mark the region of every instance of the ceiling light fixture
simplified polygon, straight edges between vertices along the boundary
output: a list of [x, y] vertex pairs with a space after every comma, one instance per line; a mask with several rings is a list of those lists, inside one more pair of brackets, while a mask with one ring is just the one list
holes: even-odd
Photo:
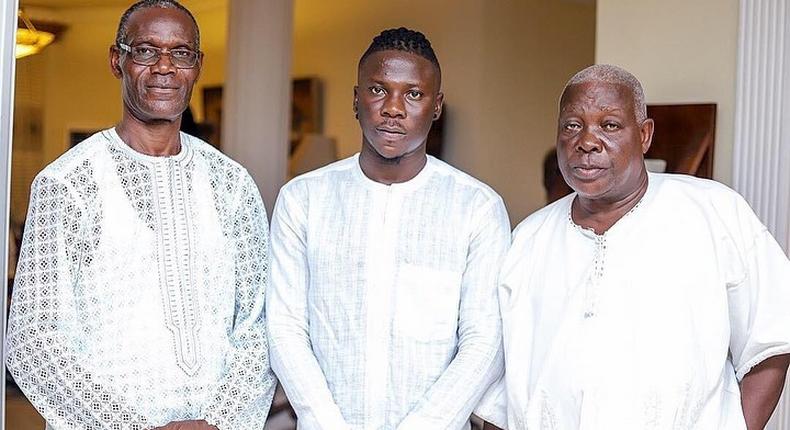
[[18, 28], [16, 34], [16, 44], [15, 55], [16, 59], [31, 55], [38, 53], [55, 40], [55, 33], [49, 31], [37, 30], [25, 13], [20, 9], [18, 13]]

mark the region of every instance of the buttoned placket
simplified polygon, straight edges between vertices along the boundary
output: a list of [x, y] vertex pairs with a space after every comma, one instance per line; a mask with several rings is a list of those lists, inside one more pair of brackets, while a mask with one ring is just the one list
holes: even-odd
[[366, 330], [365, 413], [366, 419], [365, 428], [381, 428], [384, 424], [384, 405], [381, 400], [386, 398], [385, 388], [388, 384], [386, 379], [389, 372], [389, 351], [391, 347], [389, 342], [395, 301], [394, 297], [397, 261], [397, 235], [403, 191], [396, 185], [383, 185], [372, 191], [372, 200], [371, 221], [368, 226], [368, 258], [366, 282]]

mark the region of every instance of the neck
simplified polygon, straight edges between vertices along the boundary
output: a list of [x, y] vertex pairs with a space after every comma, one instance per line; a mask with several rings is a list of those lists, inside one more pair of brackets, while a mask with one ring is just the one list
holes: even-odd
[[417, 176], [427, 163], [427, 157], [425, 151], [425, 145], [422, 145], [414, 151], [392, 159], [384, 158], [367, 143], [363, 143], [363, 147], [359, 159], [360, 166], [364, 174], [373, 181], [388, 185], [395, 183], [407, 182]]
[[169, 156], [179, 154], [181, 146], [179, 131], [181, 120], [180, 115], [177, 120], [171, 121], [162, 121], [144, 122], [125, 112], [121, 121], [116, 127], [116, 131], [124, 143], [136, 151], [151, 156]]
[[627, 194], [616, 199], [591, 199], [577, 196], [572, 203], [571, 214], [573, 221], [582, 227], [593, 229], [596, 234], [600, 235], [606, 232], [618, 221], [637, 205], [647, 191], [648, 183], [648, 178], [647, 173], [643, 171], [641, 175], [638, 187]]

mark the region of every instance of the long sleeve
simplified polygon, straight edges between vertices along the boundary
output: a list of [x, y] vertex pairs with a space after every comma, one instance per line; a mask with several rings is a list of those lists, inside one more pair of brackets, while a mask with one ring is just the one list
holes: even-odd
[[464, 426], [486, 390], [504, 371], [504, 361], [502, 345], [502, 332], [497, 290], [497, 277], [502, 260], [510, 242], [510, 227], [502, 199], [498, 198], [483, 208], [473, 222], [475, 226], [469, 247], [466, 266], [463, 276], [458, 329], [459, 341], [457, 354], [448, 367], [420, 401], [398, 427], [399, 430], [436, 429], [459, 429]]
[[507, 429], [507, 396], [504, 373], [487, 389], [480, 402], [475, 409], [474, 414], [486, 421], [502, 429]]
[[737, 281], [728, 284], [728, 292], [731, 333], [730, 350], [737, 377], [740, 381], [753, 367], [768, 358], [777, 355], [790, 353], [790, 267], [790, 262], [776, 241], [758, 220], [746, 203], [742, 202], [740, 206], [741, 230], [738, 235], [745, 247], [730, 248], [734, 266], [741, 269]]
[[40, 174], [33, 183], [25, 233], [20, 255], [10, 312], [6, 342], [6, 363], [15, 380], [27, 397], [52, 428], [89, 430], [104, 429], [140, 429], [148, 427], [147, 419], [139, 414], [122, 394], [111, 389], [111, 384], [92, 373], [92, 369], [86, 368], [80, 354], [82, 334], [79, 329], [80, 320], [76, 290], [80, 288], [81, 268], [89, 264], [92, 258], [90, 244], [86, 243], [86, 230], [95, 227], [84, 205], [76, 199], [66, 182]]
[[245, 172], [233, 224], [233, 248], [235, 264], [235, 314], [230, 336], [231, 348], [225, 359], [225, 370], [223, 376], [211, 390], [202, 414], [208, 422], [223, 430], [262, 429], [266, 420], [276, 385], [276, 380], [270, 368], [266, 333], [264, 303], [269, 267], [268, 260], [267, 223], [265, 210], [256, 186], [250, 177]]
[[281, 192], [274, 211], [272, 226], [272, 280], [267, 307], [272, 366], [279, 378], [288, 397], [298, 416], [300, 428], [311, 429], [344, 430], [349, 428], [331, 394], [325, 377], [312, 350], [308, 329], [307, 293], [309, 277], [306, 253], [306, 235], [305, 231], [306, 217], [304, 210], [291, 201], [290, 190], [287, 185]]

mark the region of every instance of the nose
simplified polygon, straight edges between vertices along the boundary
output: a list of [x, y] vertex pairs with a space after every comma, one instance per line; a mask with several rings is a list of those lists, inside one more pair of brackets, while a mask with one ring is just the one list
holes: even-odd
[[585, 126], [580, 133], [576, 141], [575, 150], [581, 152], [587, 153], [596, 152], [602, 152], [602, 143], [600, 139], [589, 127]]
[[382, 116], [390, 118], [398, 118], [403, 119], [406, 115], [405, 111], [405, 107], [403, 99], [400, 95], [395, 92], [391, 93], [393, 94], [388, 94], [382, 106], [381, 113]]
[[173, 64], [170, 52], [160, 52], [159, 58], [155, 64], [151, 66], [153, 71], [160, 74], [166, 74], [175, 73], [176, 69], [175, 65]]

